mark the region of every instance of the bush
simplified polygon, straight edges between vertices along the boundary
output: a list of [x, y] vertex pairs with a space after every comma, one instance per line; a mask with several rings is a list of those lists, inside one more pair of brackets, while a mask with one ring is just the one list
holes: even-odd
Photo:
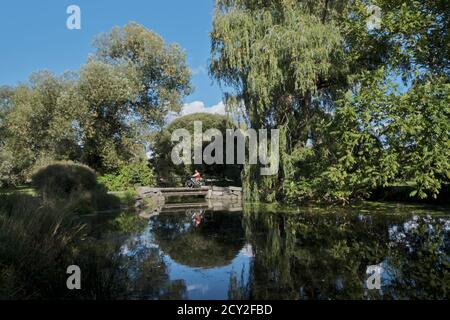
[[110, 191], [122, 191], [126, 190], [133, 189], [138, 186], [154, 186], [155, 182], [154, 173], [147, 163], [141, 162], [136, 163], [132, 163], [121, 167], [118, 173], [114, 174], [107, 174], [102, 176], [98, 178], [98, 182], [104, 185]]
[[68, 198], [75, 192], [92, 191], [97, 188], [96, 174], [92, 169], [87, 166], [71, 162], [56, 162], [40, 169], [32, 175], [32, 185], [36, 188], [37, 192], [45, 198], [49, 197]]
[[57, 207], [62, 202], [69, 203], [72, 210], [83, 213], [87, 212], [119, 208], [120, 204], [119, 199], [111, 195], [108, 195], [104, 186], [97, 183], [97, 177], [94, 170], [85, 165], [75, 163], [68, 161], [62, 162], [55, 162], [39, 169], [32, 176], [32, 184], [36, 189], [37, 193], [41, 196], [45, 204], [52, 204]]
[[16, 174], [14, 172], [14, 158], [12, 154], [8, 151], [4, 150], [0, 150], [0, 187], [11, 186], [16, 185], [18, 178]]

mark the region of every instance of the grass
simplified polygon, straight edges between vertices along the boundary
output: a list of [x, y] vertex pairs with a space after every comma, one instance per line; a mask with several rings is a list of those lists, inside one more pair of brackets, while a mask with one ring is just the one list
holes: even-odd
[[28, 185], [19, 185], [21, 186], [13, 187], [0, 188], [0, 194], [22, 194], [34, 196], [36, 195], [36, 192], [33, 187], [32, 187]]
[[[136, 191], [130, 189], [130, 190], [119, 191], [115, 192], [107, 192], [110, 196], [115, 198], [119, 205], [117, 209], [129, 207], [133, 207], [135, 203]], [[28, 185], [21, 185], [16, 187], [12, 187], [0, 188], [0, 195], [26, 195], [34, 197], [37, 197], [38, 195], [36, 191], [32, 186]], [[105, 210], [99, 210], [102, 212]]]
[[[64, 206], [54, 206], [43, 203], [40, 198], [31, 195], [16, 193], [8, 191], [8, 194], [0, 194], [0, 299], [109, 299], [120, 296], [124, 291], [123, 276], [119, 267], [118, 257], [114, 255], [115, 248], [99, 247], [93, 243], [87, 235], [85, 226], [78, 218], [77, 212], [71, 210], [72, 204], [68, 200]], [[83, 279], [87, 279], [83, 284], [82, 290], [76, 292], [67, 290], [66, 283], [67, 276], [66, 271], [67, 266], [77, 264], [83, 271]]]
[[112, 195], [119, 199], [121, 206], [128, 207], [134, 206], [135, 202], [135, 199], [137, 195], [136, 191], [132, 190], [126, 190], [124, 191], [108, 192], [108, 194]]

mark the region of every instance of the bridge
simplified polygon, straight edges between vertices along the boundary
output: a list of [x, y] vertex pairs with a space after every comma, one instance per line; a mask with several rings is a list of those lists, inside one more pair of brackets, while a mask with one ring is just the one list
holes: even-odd
[[207, 210], [213, 212], [217, 211], [238, 212], [242, 212], [242, 202], [229, 200], [224, 201], [218, 200], [210, 200], [208, 199], [203, 202], [181, 203], [168, 203], [170, 204], [161, 203], [145, 207], [140, 209], [139, 216], [148, 219], [159, 214], [170, 213], [179, 213], [191, 215], [194, 213], [203, 212]]
[[159, 200], [164, 200], [165, 198], [172, 197], [199, 196], [203, 196], [207, 199], [220, 200], [242, 200], [242, 188], [230, 186], [231, 187], [206, 186], [196, 188], [178, 187], [168, 187], [164, 188], [154, 187], [141, 187], [137, 188], [137, 201], [142, 202], [146, 198], [153, 198]]

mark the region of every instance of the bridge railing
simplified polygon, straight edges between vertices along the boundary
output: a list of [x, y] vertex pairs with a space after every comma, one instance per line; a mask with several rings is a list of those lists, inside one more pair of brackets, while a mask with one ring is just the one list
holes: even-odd
[[[185, 176], [186, 177], [176, 176], [169, 176], [171, 177], [163, 176], [156, 176], [156, 187], [181, 187], [185, 185], [185, 182], [191, 177]], [[210, 186], [214, 185], [219, 186], [223, 186], [236, 185], [236, 181], [225, 179], [220, 177], [212, 176], [203, 176], [203, 181], [205, 186]]]

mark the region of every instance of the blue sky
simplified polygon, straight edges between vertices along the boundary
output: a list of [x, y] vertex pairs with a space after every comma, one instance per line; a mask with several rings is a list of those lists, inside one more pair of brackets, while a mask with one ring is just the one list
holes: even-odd
[[[207, 73], [210, 45], [209, 35], [213, 11], [213, 0], [196, 0], [192, 1], [182, 0], [76, 0], [43, 0], [37, 1], [11, 0], [2, 2], [0, 9], [0, 37], [2, 45], [0, 52], [0, 85], [13, 85], [27, 80], [32, 72], [40, 70], [50, 70], [59, 75], [68, 70], [78, 70], [90, 53], [94, 52], [92, 41], [95, 35], [108, 31], [115, 26], [122, 26], [131, 21], [135, 21], [158, 33], [168, 42], [176, 42], [186, 50], [187, 62], [193, 71], [192, 82], [196, 91], [185, 99], [187, 106], [199, 111], [206, 106], [216, 110], [221, 109], [219, 103], [222, 98], [222, 93], [217, 83], [213, 84]], [[67, 7], [73, 4], [81, 8], [81, 30], [70, 30], [66, 28], [66, 21], [69, 16], [66, 12]]]

